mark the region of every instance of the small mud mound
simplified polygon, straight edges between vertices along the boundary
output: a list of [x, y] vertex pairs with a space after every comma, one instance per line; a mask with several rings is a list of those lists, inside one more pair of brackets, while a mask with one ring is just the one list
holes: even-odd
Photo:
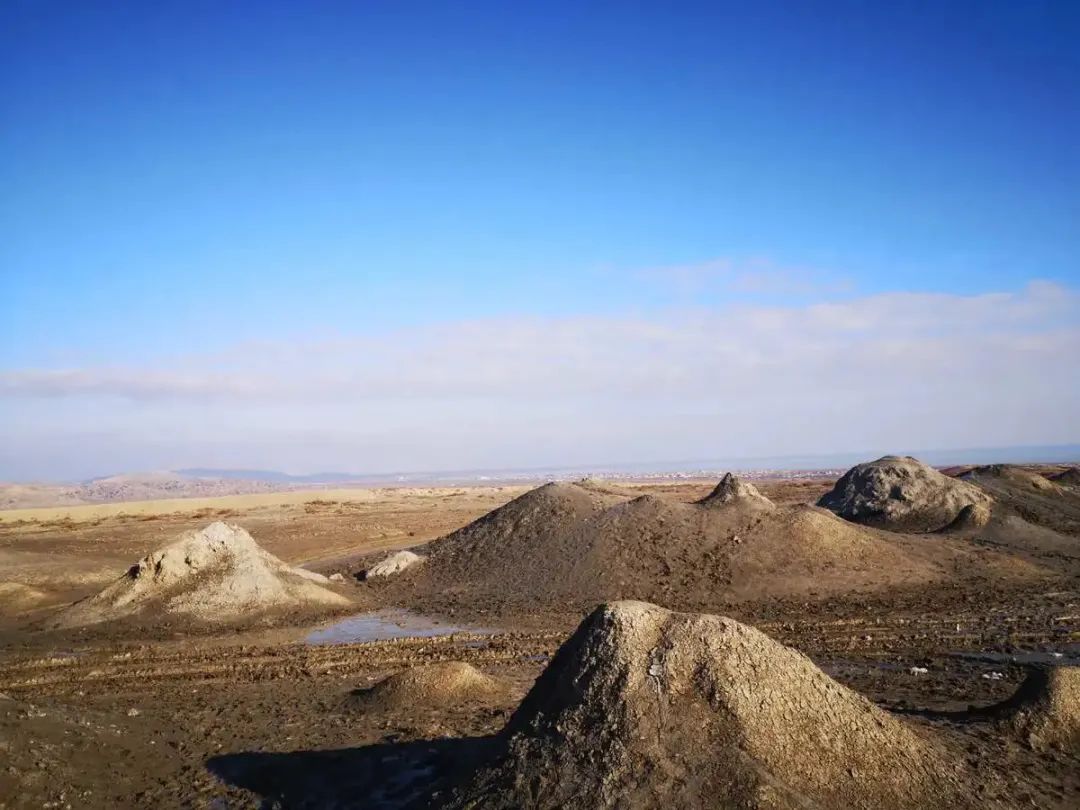
[[1056, 667], [1033, 670], [1012, 700], [1005, 721], [1007, 726], [1034, 748], [1059, 748], [1080, 753], [1080, 667]]
[[973, 504], [990, 508], [993, 500], [979, 488], [947, 476], [911, 457], [885, 456], [875, 461], [856, 465], [839, 479], [833, 489], [819, 500], [818, 504], [853, 522], [904, 532], [927, 532], [939, 530], [953, 522], [964, 507]]
[[730, 476], [702, 503], [679, 503], [648, 494], [628, 500], [571, 484], [549, 484], [524, 495], [466, 527], [429, 545], [426, 565], [399, 587], [437, 611], [446, 605], [440, 599], [468, 599], [471, 605], [513, 610], [540, 607], [584, 609], [600, 601], [636, 598], [687, 608], [718, 607], [742, 600], [816, 593], [825, 594], [935, 581], [944, 577], [943, 568], [914, 557], [890, 537], [849, 523], [824, 510], [805, 506], [777, 506]]
[[380, 562], [365, 571], [364, 578], [369, 579], [391, 576], [424, 562], [424, 557], [408, 550], [402, 550], [389, 555]]
[[170, 544], [146, 556], [100, 593], [75, 604], [59, 615], [57, 626], [72, 627], [143, 615], [161, 613], [172, 614], [207, 623], [231, 622], [267, 610], [307, 610], [348, 606], [351, 601], [325, 587], [326, 578], [305, 570], [292, 568], [261, 548], [243, 528], [216, 521], [203, 529], [186, 532]]
[[991, 519], [991, 510], [983, 504], [969, 504], [963, 508], [953, 521], [941, 531], [946, 532], [963, 532], [976, 530], [987, 526]]
[[756, 487], [743, 481], [730, 473], [726, 473], [720, 482], [709, 495], [698, 502], [704, 506], [719, 506], [729, 504], [736, 501], [756, 505], [762, 508], [773, 508], [775, 504], [759, 492]]
[[390, 676], [368, 689], [358, 691], [354, 696], [356, 701], [370, 708], [389, 709], [401, 709], [422, 706], [445, 707], [462, 703], [486, 701], [504, 694], [506, 690], [503, 684], [467, 663], [461, 662], [441, 662], [407, 669]]
[[[943, 746], [829, 678], [808, 659], [751, 628], [722, 617], [675, 613], [641, 602], [621, 602], [597, 608], [562, 647], [512, 717], [491, 760], [453, 794], [450, 807], [612, 808], [693, 807], [770, 808], [891, 808], [972, 807], [976, 801], [968, 775]], [[995, 783], [984, 776], [979, 807], [996, 806], [985, 798]]]

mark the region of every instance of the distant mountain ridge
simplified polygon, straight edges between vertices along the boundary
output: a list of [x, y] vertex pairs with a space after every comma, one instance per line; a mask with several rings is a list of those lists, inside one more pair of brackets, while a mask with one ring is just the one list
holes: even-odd
[[204, 478], [228, 480], [240, 480], [259, 481], [288, 484], [315, 483], [336, 483], [365, 480], [373, 476], [339, 472], [324, 472], [296, 475], [274, 470], [207, 468], [186, 468], [173, 471], [177, 474], [194, 478]]
[[[253, 468], [194, 468], [104, 476], [77, 482], [59, 483], [32, 483], [0, 482], [0, 510], [40, 507], [248, 494], [330, 486], [446, 486], [516, 484], [556, 480], [575, 480], [587, 476], [616, 479], [672, 479], [718, 478], [726, 472], [736, 471], [748, 478], [773, 477], [837, 476], [852, 465], [884, 454], [878, 450], [862, 452], [789, 456], [561, 466], [378, 473], [323, 472], [300, 474]], [[1080, 459], [1080, 444], [943, 450], [912, 450], [902, 447], [889, 450], [914, 456], [937, 468], [988, 463], [1076, 464]]]

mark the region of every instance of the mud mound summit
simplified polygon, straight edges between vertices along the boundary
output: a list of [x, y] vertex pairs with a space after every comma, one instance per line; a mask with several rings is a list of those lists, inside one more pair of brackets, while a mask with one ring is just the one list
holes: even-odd
[[525, 494], [467, 526], [426, 546], [426, 564], [397, 576], [393, 585], [437, 605], [439, 599], [467, 600], [470, 605], [515, 609], [543, 606], [582, 608], [611, 599], [638, 598], [694, 609], [748, 599], [867, 589], [940, 579], [944, 574], [937, 565], [909, 552], [902, 542], [847, 522], [825, 510], [810, 506], [778, 506], [733, 476], [726, 476], [713, 493], [698, 503], [680, 503], [649, 495], [633, 497], [570, 483], [550, 483]]
[[324, 586], [327, 580], [318, 574], [289, 566], [260, 547], [243, 528], [217, 521], [202, 529], [186, 532], [168, 545], [144, 557], [117, 580], [98, 594], [76, 603], [61, 613], [56, 626], [71, 627], [139, 616], [151, 618], [159, 614], [171, 614], [206, 623], [223, 623], [267, 611], [310, 610], [347, 606], [350, 600]]
[[758, 631], [723, 617], [675, 613], [644, 602], [621, 602], [597, 608], [562, 647], [511, 718], [491, 759], [456, 790], [450, 806], [495, 808], [698, 807], [767, 808], [883, 808], [994, 807], [995, 779], [979, 773], [980, 795], [972, 790], [976, 781], [944, 745], [832, 680], [801, 654], [779, 644]]
[[819, 499], [818, 504], [853, 522], [901, 532], [929, 532], [948, 527], [968, 505], [990, 509], [993, 502], [989, 495], [971, 484], [951, 478], [911, 457], [886, 456], [874, 461], [857, 465], [846, 472], [837, 482], [833, 489]]

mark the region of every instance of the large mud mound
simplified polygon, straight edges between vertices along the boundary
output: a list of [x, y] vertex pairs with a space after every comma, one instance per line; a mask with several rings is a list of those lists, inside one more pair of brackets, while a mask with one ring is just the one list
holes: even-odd
[[817, 504], [852, 522], [903, 532], [927, 532], [940, 530], [952, 523], [966, 506], [975, 505], [989, 508], [993, 501], [985, 492], [967, 483], [949, 477], [911, 457], [886, 456], [874, 461], [856, 465], [842, 476], [831, 491], [822, 496]]
[[325, 578], [311, 572], [290, 567], [258, 546], [248, 532], [237, 526], [216, 521], [203, 529], [186, 532], [168, 545], [146, 556], [100, 593], [75, 604], [63, 612], [57, 620], [58, 627], [71, 627], [142, 615], [171, 614], [203, 622], [228, 622], [269, 610], [308, 610], [351, 605], [345, 597], [323, 586]]
[[395, 587], [408, 587], [410, 598], [426, 593], [434, 608], [439, 599], [467, 600], [473, 607], [528, 608], [541, 606], [579, 609], [613, 599], [638, 598], [696, 610], [750, 598], [836, 592], [933, 581], [944, 576], [942, 568], [912, 555], [892, 538], [843, 521], [825, 510], [807, 506], [776, 506], [736, 479], [725, 479], [714, 495], [699, 503], [679, 503], [648, 495], [631, 499], [574, 484], [549, 484], [532, 491], [427, 547], [427, 563], [396, 578]]
[[506, 692], [504, 685], [467, 663], [451, 661], [413, 667], [391, 675], [370, 688], [357, 693], [355, 697], [360, 704], [369, 708], [392, 709], [401, 709], [419, 706], [435, 706], [441, 708], [462, 703], [489, 700]]
[[912, 808], [972, 806], [967, 777], [939, 744], [828, 677], [804, 656], [735, 621], [715, 616], [674, 613], [647, 603], [622, 602], [599, 607], [564, 644], [510, 720], [494, 757], [456, 791], [450, 806], [495, 808], [698, 807], [763, 808]]

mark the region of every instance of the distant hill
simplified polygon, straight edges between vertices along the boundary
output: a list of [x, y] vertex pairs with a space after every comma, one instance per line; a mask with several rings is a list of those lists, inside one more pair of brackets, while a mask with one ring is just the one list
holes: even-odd
[[196, 478], [260, 481], [287, 484], [311, 484], [338, 483], [363, 480], [371, 476], [340, 472], [324, 472], [301, 475], [295, 475], [273, 470], [244, 469], [192, 468], [187, 468], [174, 471], [179, 475]]
[[157, 472], [108, 476], [74, 484], [0, 484], [0, 509], [11, 509], [183, 498], [208, 497], [269, 492], [290, 488], [289, 484], [266, 481], [231, 478], [191, 476], [176, 472]]

